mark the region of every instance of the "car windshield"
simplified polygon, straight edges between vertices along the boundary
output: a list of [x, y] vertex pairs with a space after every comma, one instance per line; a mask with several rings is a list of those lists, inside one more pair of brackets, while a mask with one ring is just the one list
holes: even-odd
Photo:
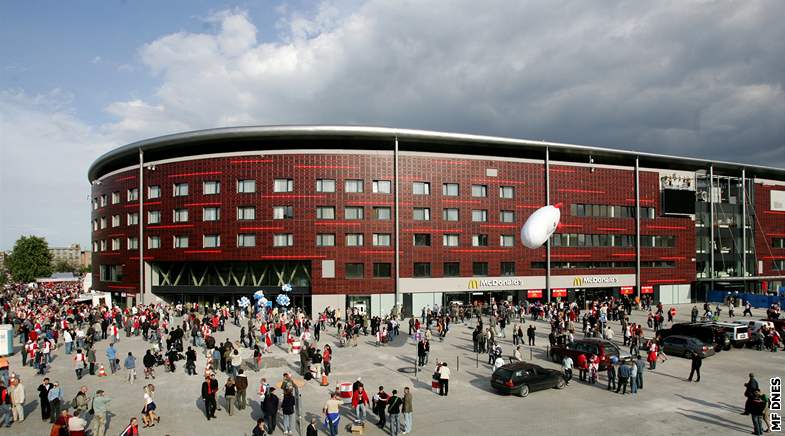
[[605, 350], [606, 354], [611, 355], [619, 355], [620, 351], [619, 347], [612, 343], [606, 342], [605, 345]]
[[508, 379], [512, 377], [514, 373], [510, 370], [505, 368], [499, 368], [495, 373], [494, 375], [500, 378], [504, 379]]

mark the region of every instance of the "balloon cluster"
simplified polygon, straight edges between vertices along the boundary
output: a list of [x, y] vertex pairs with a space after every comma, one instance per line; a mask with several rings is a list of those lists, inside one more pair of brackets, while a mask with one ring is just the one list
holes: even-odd
[[290, 299], [288, 295], [284, 294], [279, 294], [276, 299], [276, 303], [281, 306], [286, 307], [290, 304]]
[[246, 308], [250, 305], [250, 301], [247, 297], [243, 296], [238, 302], [238, 306], [242, 308]]
[[287, 284], [289, 283], [282, 285], [281, 290], [286, 293], [287, 293], [291, 292], [293, 288], [292, 288], [291, 284]]

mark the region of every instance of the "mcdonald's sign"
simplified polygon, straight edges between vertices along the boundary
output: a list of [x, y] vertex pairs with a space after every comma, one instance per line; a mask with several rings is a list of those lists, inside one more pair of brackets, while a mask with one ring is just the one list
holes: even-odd
[[542, 290], [528, 290], [527, 293], [527, 297], [530, 298], [542, 298], [543, 292]]
[[552, 297], [567, 297], [567, 289], [562, 288], [558, 288], [556, 289], [552, 289]]
[[653, 286], [649, 286], [651, 285], [647, 286], [641, 286], [641, 294], [652, 294], [654, 293]]
[[468, 289], [478, 289], [479, 287], [479, 281], [475, 279], [471, 279], [473, 280], [469, 280], [468, 285]]
[[583, 285], [583, 278], [578, 276], [579, 277], [575, 277], [573, 281], [573, 286], [578, 287], [584, 286]]
[[632, 286], [622, 286], [620, 289], [621, 296], [622, 295], [632, 295], [634, 292], [634, 287]]

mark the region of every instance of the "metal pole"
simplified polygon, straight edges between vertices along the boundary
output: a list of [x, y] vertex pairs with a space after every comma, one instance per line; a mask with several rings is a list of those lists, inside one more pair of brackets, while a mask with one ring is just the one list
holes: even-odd
[[635, 194], [636, 214], [635, 212], [636, 220], [636, 282], [637, 296], [639, 303], [641, 300], [641, 260], [640, 240], [641, 236], [640, 231], [641, 227], [640, 222], [640, 184], [639, 177], [640, 173], [639, 166], [639, 159], [636, 155], [635, 162]]
[[[710, 281], [710, 285], [713, 289], [713, 284], [715, 275], [714, 264], [715, 251], [714, 232], [714, 224], [715, 220], [714, 213], [714, 188], [713, 184], [714, 176], [713, 165], [710, 165], [709, 172], [709, 194], [710, 212], [709, 210], [710, 218]], [[708, 298], [708, 292], [706, 296]]]
[[144, 224], [143, 205], [145, 196], [144, 191], [144, 153], [141, 147], [139, 150], [139, 174], [138, 197], [139, 207], [138, 205], [139, 215], [138, 219], [139, 233], [138, 247], [139, 255], [139, 301], [141, 304], [145, 304], [144, 297], [144, 244]]
[[[395, 297], [395, 306], [396, 308], [399, 302], [400, 270], [400, 252], [399, 243], [400, 236], [399, 213], [399, 164], [398, 160], [399, 150], [399, 144], [397, 135], [394, 140], [394, 157], [393, 161], [394, 171], [394, 187], [395, 193], [394, 197], [395, 219]], [[411, 312], [415, 312], [413, 308]]]
[[[547, 303], [550, 304], [551, 300], [551, 286], [550, 282], [551, 274], [551, 243], [549, 238], [546, 242], [546, 283]], [[545, 191], [546, 205], [550, 205], [550, 173], [549, 169], [550, 159], [548, 146], [545, 149]]]
[[[742, 273], [742, 277], [747, 277], [747, 267], [746, 260], [747, 244], [746, 221], [746, 196], [746, 171], [743, 167], [742, 172], [742, 227], [742, 267], [741, 269]], [[746, 290], [746, 283], [745, 288]]]

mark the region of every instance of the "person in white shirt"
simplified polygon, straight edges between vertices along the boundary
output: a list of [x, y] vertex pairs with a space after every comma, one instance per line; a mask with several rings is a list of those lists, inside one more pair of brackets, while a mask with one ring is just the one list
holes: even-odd
[[568, 385], [572, 377], [573, 361], [569, 355], [565, 355], [562, 362], [562, 366], [566, 383]]
[[520, 349], [520, 346], [517, 346], [514, 352], [514, 354], [513, 358], [517, 361], [523, 361], [522, 356]]
[[78, 435], [84, 435], [87, 425], [87, 421], [80, 417], [80, 410], [75, 410], [73, 416], [68, 419], [68, 430], [71, 436]]

